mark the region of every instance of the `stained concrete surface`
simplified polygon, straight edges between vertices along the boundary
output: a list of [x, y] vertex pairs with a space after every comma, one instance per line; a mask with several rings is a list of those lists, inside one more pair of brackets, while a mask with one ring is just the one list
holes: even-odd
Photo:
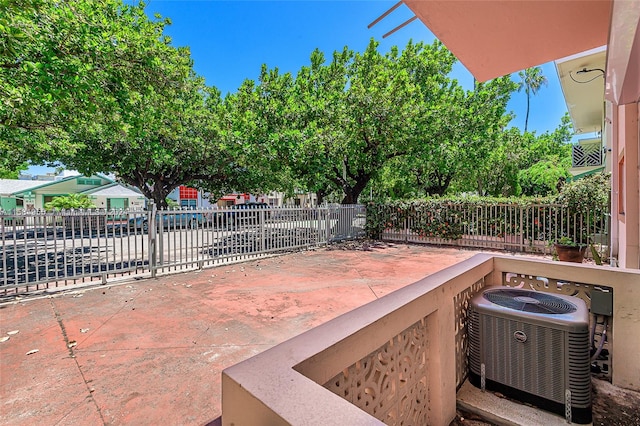
[[[567, 425], [565, 418], [559, 415], [544, 411], [530, 405], [510, 399], [499, 393], [489, 391], [483, 392], [466, 381], [457, 393], [457, 399], [458, 415], [449, 426], [485, 426], [489, 425], [508, 426], [536, 426], [540, 425], [551, 426], [560, 426]], [[640, 393], [617, 387], [606, 381], [593, 377], [592, 382], [592, 402], [593, 426], [630, 426], [640, 425]]]
[[470, 250], [385, 244], [371, 246], [366, 250], [321, 249], [199, 271], [57, 294], [32, 300], [20, 300], [0, 305], [0, 336], [10, 337], [0, 344], [0, 423], [15, 425], [108, 425], [131, 424], [201, 425], [218, 423], [221, 412], [221, 370], [304, 331], [477, 253]]

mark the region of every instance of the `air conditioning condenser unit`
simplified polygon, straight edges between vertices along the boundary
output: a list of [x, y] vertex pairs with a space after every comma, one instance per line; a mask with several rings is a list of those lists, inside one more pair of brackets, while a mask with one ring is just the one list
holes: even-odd
[[475, 386], [500, 392], [513, 398], [565, 416], [569, 422], [588, 423], [592, 422], [590, 360], [589, 313], [584, 301], [576, 297], [552, 294], [508, 287], [488, 287], [472, 298], [469, 307], [468, 335], [469, 339], [469, 379]]

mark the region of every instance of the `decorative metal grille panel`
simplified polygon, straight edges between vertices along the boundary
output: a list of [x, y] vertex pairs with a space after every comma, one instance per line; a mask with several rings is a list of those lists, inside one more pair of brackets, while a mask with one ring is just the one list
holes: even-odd
[[469, 352], [468, 331], [468, 308], [470, 299], [485, 286], [485, 279], [483, 278], [472, 285], [454, 297], [456, 345], [456, 384], [458, 388], [462, 385], [468, 374], [468, 356]]
[[575, 167], [601, 166], [603, 164], [601, 143], [599, 141], [594, 143], [581, 143], [572, 146], [572, 166]]
[[425, 317], [393, 338], [377, 350], [347, 368], [326, 383], [324, 387], [345, 399], [388, 425], [421, 425], [428, 424], [428, 336]]

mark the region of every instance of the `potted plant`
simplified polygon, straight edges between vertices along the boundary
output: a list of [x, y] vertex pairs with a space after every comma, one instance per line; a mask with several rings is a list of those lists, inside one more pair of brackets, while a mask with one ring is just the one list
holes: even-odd
[[554, 247], [559, 261], [563, 261], [579, 263], [582, 263], [586, 252], [587, 244], [581, 244], [577, 243], [570, 238], [565, 236], [560, 238], [554, 243]]
[[564, 186], [556, 199], [557, 203], [562, 206], [555, 225], [557, 238], [554, 245], [559, 260], [575, 262], [582, 262], [587, 247], [591, 245], [591, 253], [596, 263], [601, 264], [600, 256], [594, 244], [594, 235], [601, 233], [606, 229], [606, 217], [609, 211], [609, 174], [598, 173], [570, 183]]

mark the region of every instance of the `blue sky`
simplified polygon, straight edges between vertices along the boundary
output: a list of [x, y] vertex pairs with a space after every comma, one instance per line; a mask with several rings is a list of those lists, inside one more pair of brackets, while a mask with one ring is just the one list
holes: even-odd
[[[176, 46], [190, 46], [197, 73], [205, 77], [208, 84], [218, 87], [223, 93], [235, 92], [245, 78], [257, 78], [262, 64], [295, 74], [302, 66], [308, 64], [311, 52], [317, 47], [328, 56], [335, 50], [341, 50], [345, 45], [356, 51], [363, 51], [371, 38], [381, 41], [380, 49], [386, 53], [393, 44], [403, 48], [409, 40], [431, 42], [435, 39], [433, 35], [418, 19], [384, 40], [383, 35], [412, 16], [411, 11], [403, 5], [371, 29], [367, 28], [368, 24], [394, 5], [396, 1], [355, 0], [349, 1], [322, 0], [318, 1], [268, 1], [204, 1], [152, 0], [147, 3], [147, 12], [151, 16], [156, 12], [171, 19], [173, 24], [166, 29]], [[543, 72], [549, 81], [532, 100], [528, 129], [539, 133], [556, 128], [566, 109], [554, 64], [543, 64]], [[514, 94], [510, 106], [517, 116], [511, 125], [523, 128], [526, 109], [526, 95], [522, 92]], [[467, 89], [472, 87], [473, 78], [459, 62], [453, 74]]]
[[[435, 37], [418, 19], [385, 39], [383, 35], [414, 15], [403, 5], [371, 29], [366, 28], [369, 24], [394, 5], [397, 1], [369, 0], [338, 1], [334, 0], [292, 0], [284, 1], [262, 0], [255, 1], [241, 0], [226, 1], [218, 0], [149, 0], [146, 8], [148, 16], [152, 16], [156, 13], [171, 19], [172, 23], [165, 31], [173, 40], [174, 46], [190, 46], [196, 72], [204, 77], [209, 85], [217, 86], [224, 94], [235, 91], [246, 78], [255, 79], [258, 75], [262, 64], [295, 74], [304, 65], [308, 64], [311, 52], [318, 47], [327, 57], [346, 46], [355, 51], [363, 51], [372, 37], [380, 42], [380, 50], [385, 53], [393, 46], [404, 47], [409, 39], [431, 43]], [[549, 82], [532, 100], [529, 121], [529, 130], [539, 133], [556, 129], [566, 108], [554, 65], [550, 63], [541, 67]], [[526, 110], [526, 95], [522, 92], [513, 95], [508, 108], [517, 115], [510, 125], [523, 129]], [[473, 76], [458, 62], [452, 75], [467, 89], [472, 88]], [[43, 169], [31, 169], [31, 173], [41, 173]]]

